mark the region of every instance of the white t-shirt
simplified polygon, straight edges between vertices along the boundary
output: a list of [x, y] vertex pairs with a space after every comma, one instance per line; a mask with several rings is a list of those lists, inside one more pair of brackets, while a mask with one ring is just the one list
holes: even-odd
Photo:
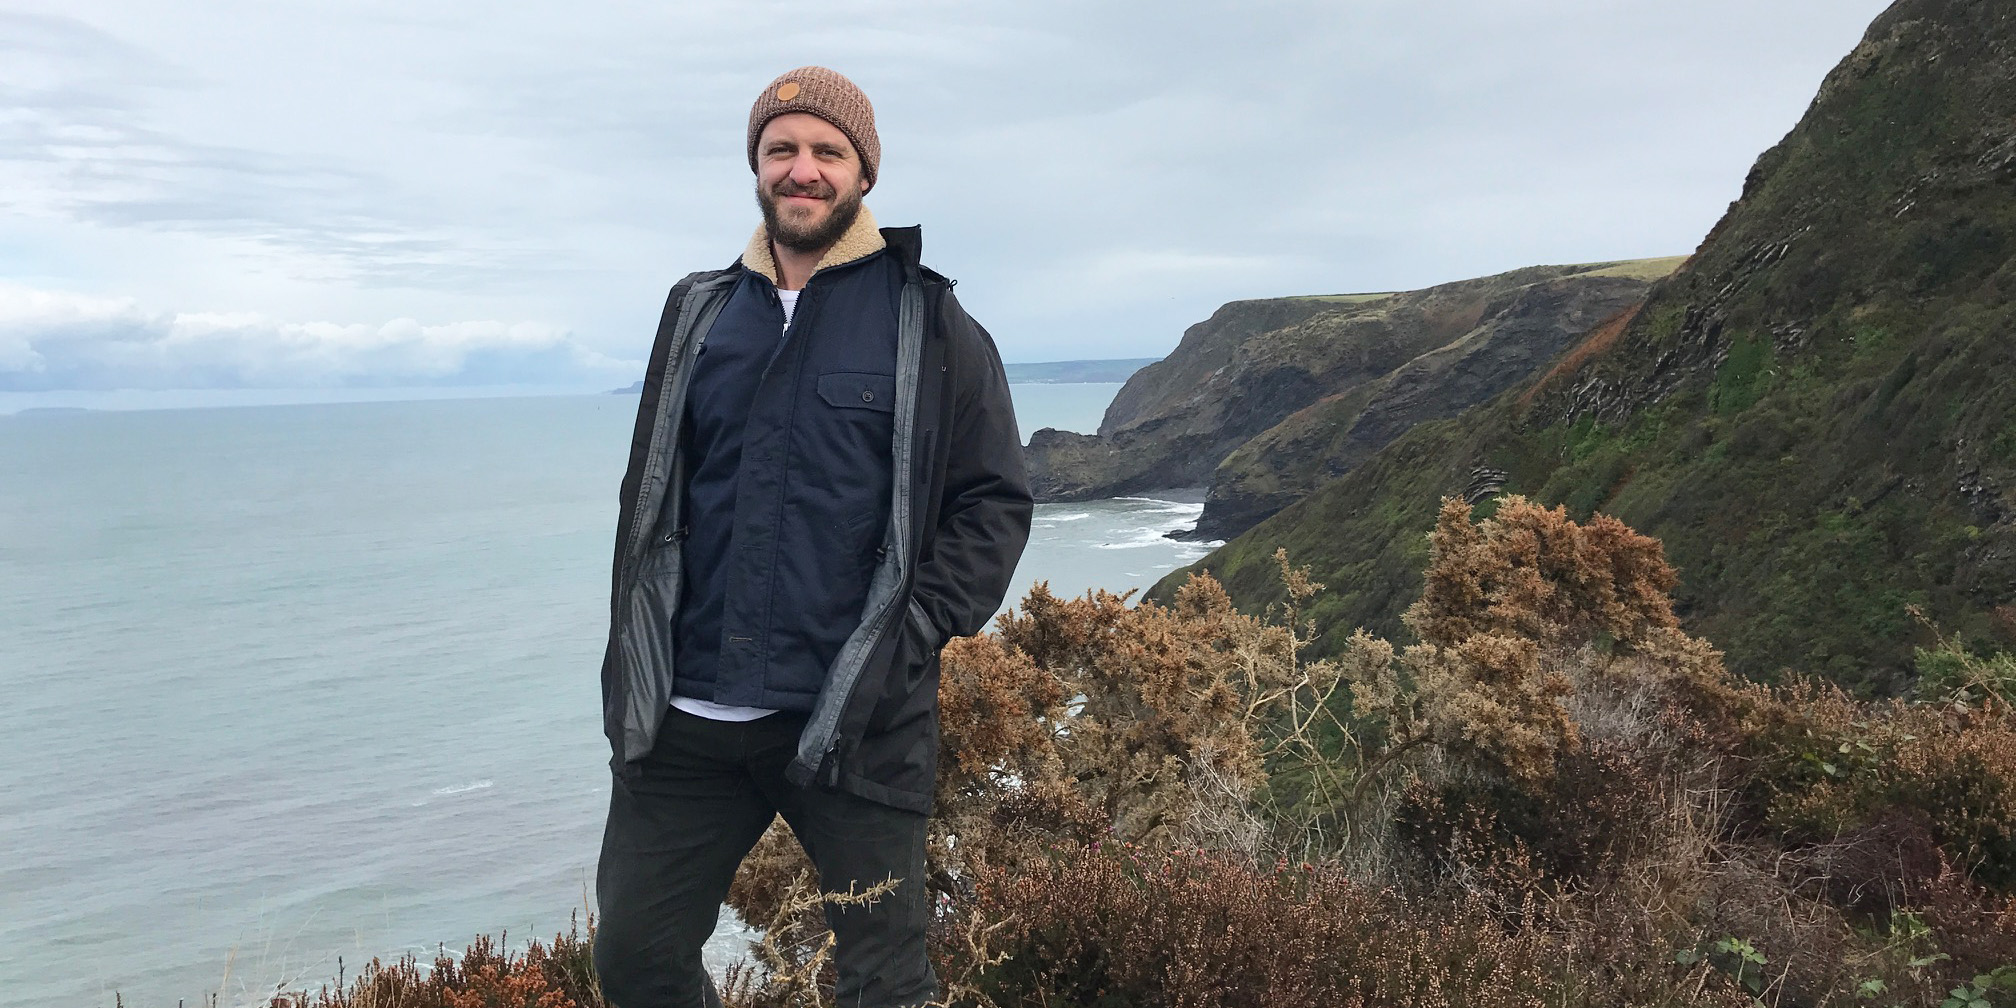
[[[725, 705], [683, 696], [675, 696], [671, 702], [672, 706], [687, 713], [715, 720], [738, 722], [754, 720], [777, 712], [776, 710], [756, 707]], [[784, 327], [787, 331], [801, 291], [781, 289], [777, 290], [784, 316]]]
[[754, 720], [778, 712], [774, 709], [726, 705], [676, 695], [671, 701], [671, 706], [684, 712], [713, 720], [739, 722]]
[[777, 292], [783, 309], [785, 329], [788, 329], [801, 291], [793, 290], [784, 290], [780, 288]]

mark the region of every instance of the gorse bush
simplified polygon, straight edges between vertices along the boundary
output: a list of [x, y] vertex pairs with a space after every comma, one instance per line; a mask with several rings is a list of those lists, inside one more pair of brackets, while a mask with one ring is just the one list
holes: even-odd
[[[928, 849], [929, 885], [957, 913], [974, 899], [982, 879], [1047, 871], [1054, 860], [1099, 844], [1134, 844], [1150, 850], [1206, 846], [1258, 856], [1285, 835], [1258, 800], [1270, 759], [1326, 764], [1313, 739], [1339, 681], [1336, 666], [1298, 661], [1304, 639], [1293, 627], [1237, 613], [1216, 581], [1198, 577], [1169, 605], [1128, 606], [1126, 597], [1102, 592], [1064, 601], [1037, 585], [1018, 611], [1002, 616], [997, 633], [951, 642], [942, 656], [940, 775]], [[828, 955], [815, 871], [780, 822], [757, 844], [729, 895], [729, 903], [746, 919], [789, 937], [761, 949], [766, 968], [792, 985]], [[775, 985], [750, 995], [760, 1004], [791, 1003]], [[974, 961], [992, 956], [982, 944]]]

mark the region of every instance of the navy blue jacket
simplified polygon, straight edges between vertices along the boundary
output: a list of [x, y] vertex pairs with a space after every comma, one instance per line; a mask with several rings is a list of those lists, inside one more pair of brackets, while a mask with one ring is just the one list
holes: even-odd
[[[886, 492], [889, 507], [866, 577], [858, 617], [828, 665], [786, 774], [795, 784], [838, 789], [896, 807], [928, 813], [933, 802], [938, 752], [938, 653], [947, 639], [982, 631], [1000, 605], [1028, 535], [1032, 507], [1007, 382], [991, 338], [961, 308], [947, 279], [919, 265], [917, 228], [875, 230], [867, 212], [836, 248], [832, 270], [881, 249], [896, 288], [897, 318]], [[682, 434], [700, 352], [750, 268], [775, 276], [765, 243], [756, 242], [732, 268], [689, 275], [670, 293], [649, 361], [621, 494], [612, 575], [610, 632], [602, 666], [604, 721], [615, 773], [629, 775], [654, 744], [679, 675], [673, 628], [681, 619], [687, 557], [684, 506], [696, 458], [684, 449]], [[865, 382], [859, 392], [881, 395]]]
[[858, 624], [890, 509], [897, 328], [903, 266], [884, 250], [816, 274], [801, 293], [788, 333], [774, 284], [745, 266], [698, 354], [687, 399], [681, 443], [691, 462], [683, 509], [685, 582], [675, 635], [675, 694], [727, 704], [810, 712], [839, 649]]

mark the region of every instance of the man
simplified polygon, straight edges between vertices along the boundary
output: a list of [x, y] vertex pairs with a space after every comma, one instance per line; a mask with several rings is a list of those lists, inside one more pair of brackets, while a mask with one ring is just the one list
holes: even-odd
[[948, 638], [981, 631], [1001, 601], [1027, 536], [1032, 508], [1005, 377], [989, 336], [960, 309], [947, 280], [918, 264], [918, 229], [878, 229], [861, 199], [875, 184], [881, 151], [868, 98], [838, 72], [807, 66], [773, 80], [751, 108], [746, 144], [764, 221], [735, 265], [689, 276], [671, 290], [652, 351], [620, 502], [609, 639], [601, 676], [615, 781], [598, 871], [595, 961], [605, 995], [616, 1008], [719, 1005], [700, 958], [735, 869], [776, 813], [783, 816], [818, 869], [823, 889], [845, 893], [895, 878], [896, 888], [871, 904], [828, 908], [842, 1006], [920, 1005], [936, 996], [937, 981], [925, 956], [924, 837], [936, 775], [938, 652]]

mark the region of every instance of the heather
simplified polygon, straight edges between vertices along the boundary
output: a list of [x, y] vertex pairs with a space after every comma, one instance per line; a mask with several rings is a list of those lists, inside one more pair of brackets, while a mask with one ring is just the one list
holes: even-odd
[[[1930, 633], [1913, 695], [1874, 702], [1810, 677], [1765, 686], [1731, 676], [1713, 645], [1680, 629], [1669, 595], [1676, 580], [1659, 543], [1602, 514], [1586, 520], [1509, 495], [1478, 507], [1447, 499], [1428, 538], [1422, 593], [1406, 612], [1411, 644], [1353, 632], [1335, 655], [1310, 658], [1320, 627], [1305, 615], [1326, 590], [1281, 554], [1275, 561], [1285, 605], [1241, 613], [1214, 579], [1197, 574], [1166, 605], [1099, 593], [1061, 600], [1039, 586], [990, 633], [953, 642], [945, 651], [940, 795], [930, 848], [930, 883], [939, 900], [932, 947], [952, 1005], [1385, 1006], [1894, 1005], [1987, 1008], [2016, 1004], [2016, 719], [2009, 708], [2012, 662]], [[876, 891], [825, 898], [781, 825], [747, 862], [729, 901], [766, 934], [725, 990], [735, 1006], [826, 1005], [830, 940], [819, 920], [823, 900], [874, 900]], [[458, 962], [375, 964], [358, 980], [289, 1004], [348, 1006], [598, 1006], [578, 933], [507, 956], [486, 943]]]

